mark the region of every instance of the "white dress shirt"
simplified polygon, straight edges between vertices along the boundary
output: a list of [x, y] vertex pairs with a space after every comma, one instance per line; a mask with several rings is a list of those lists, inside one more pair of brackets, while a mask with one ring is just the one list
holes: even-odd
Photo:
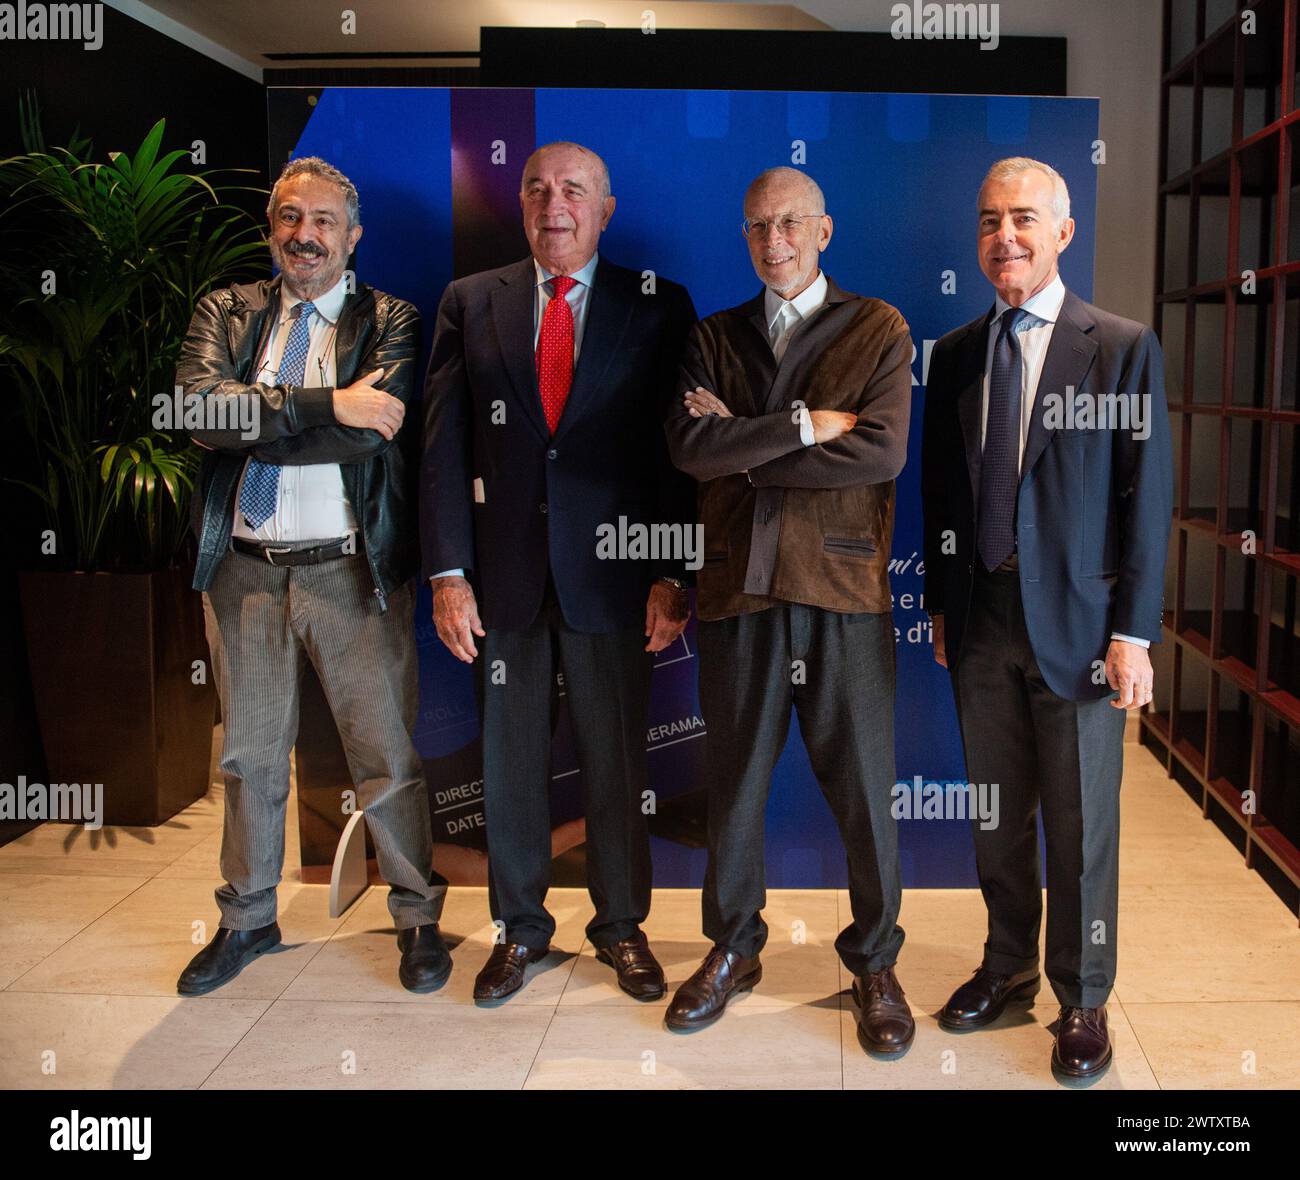
[[[1021, 392], [1019, 454], [1022, 463], [1038, 387], [1051, 337], [1065, 297], [1065, 288], [1058, 273], [1047, 286], [1020, 305], [1026, 313], [1015, 329], [1021, 353]], [[990, 376], [994, 350], [1002, 316], [1011, 308], [998, 294], [995, 298], [994, 316], [989, 326], [981, 398], [981, 448], [986, 434]], [[1150, 640], [1112, 632], [1112, 638], [1146, 647], [1150, 645]]]
[[[238, 509], [238, 490], [232, 536], [264, 543], [289, 543], [340, 538], [356, 531], [356, 520], [345, 493], [339, 463], [281, 466], [275, 512], [257, 528], [251, 528]], [[306, 387], [331, 387], [335, 381], [335, 339], [337, 322], [347, 293], [345, 276], [334, 287], [313, 302], [315, 310], [309, 317], [309, 347], [303, 382]], [[279, 320], [270, 337], [255, 377], [255, 382], [273, 385], [294, 319], [293, 309], [301, 301], [282, 286]]]
[[[589, 296], [599, 259], [598, 251], [585, 265], [571, 275], [576, 281], [565, 296], [572, 312], [574, 324], [574, 366], [578, 363], [590, 300]], [[537, 347], [543, 315], [553, 295], [550, 283], [555, 275], [543, 267], [534, 257], [534, 351]], [[440, 571], [431, 577], [464, 576], [464, 568]]]
[[[811, 319], [825, 306], [828, 293], [828, 283], [825, 274], [819, 271], [815, 280], [802, 292], [790, 301], [769, 287], [765, 288], [764, 305], [770, 346], [779, 367], [791, 338], [796, 329]], [[806, 406], [800, 408], [799, 424], [801, 440], [805, 447], [815, 445], [810, 415]]]
[[[565, 297], [572, 311], [574, 323], [574, 362], [576, 366], [580, 353], [589, 303], [589, 296], [600, 256], [596, 252], [585, 265], [570, 276], [576, 281]], [[549, 285], [555, 276], [534, 259], [535, 283], [534, 314], [534, 349], [536, 350], [543, 314], [553, 295]]]

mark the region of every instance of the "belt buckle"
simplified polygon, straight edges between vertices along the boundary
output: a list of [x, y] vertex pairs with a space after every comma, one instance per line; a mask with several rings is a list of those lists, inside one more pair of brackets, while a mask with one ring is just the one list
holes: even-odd
[[292, 546], [276, 547], [268, 545], [263, 545], [263, 552], [269, 564], [276, 565], [272, 557], [272, 553], [287, 553], [292, 552]]

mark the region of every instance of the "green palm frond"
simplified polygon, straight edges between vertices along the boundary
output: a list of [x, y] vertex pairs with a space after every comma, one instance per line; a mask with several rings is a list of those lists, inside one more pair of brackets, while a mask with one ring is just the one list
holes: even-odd
[[153, 430], [151, 396], [171, 391], [177, 357], [197, 299], [217, 287], [265, 273], [265, 242], [257, 221], [235, 202], [251, 187], [213, 172], [188, 171], [189, 152], [164, 149], [165, 121], [155, 123], [133, 152], [112, 152], [105, 163], [92, 160], [89, 141], [75, 133], [64, 146], [46, 146], [36, 102], [26, 95], [18, 105], [23, 154], [0, 160], [0, 280], [11, 295], [0, 307], [0, 397], [12, 399], [12, 419], [30, 435], [30, 465], [11, 476], [39, 502], [62, 539], [59, 554], [79, 569], [167, 564], [185, 543], [186, 502], [193, 489], [198, 455], [186, 436]]

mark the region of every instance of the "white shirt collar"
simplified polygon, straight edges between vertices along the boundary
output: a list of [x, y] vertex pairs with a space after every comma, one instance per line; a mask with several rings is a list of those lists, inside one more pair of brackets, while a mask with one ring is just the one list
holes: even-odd
[[828, 283], [825, 274], [819, 270], [817, 277], [807, 288], [792, 300], [787, 300], [769, 287], [765, 287], [765, 314], [769, 332], [773, 330], [778, 317], [786, 306], [790, 306], [801, 320], [806, 318], [825, 303], [828, 295]]
[[[1066, 291], [1058, 272], [1049, 284], [1021, 305], [1022, 310], [1044, 322], [1055, 323], [1063, 303]], [[999, 295], [995, 295], [995, 304], [993, 322], [995, 323], [1010, 306]]]
[[[578, 283], [591, 289], [599, 258], [598, 250], [584, 266], [570, 275]], [[534, 257], [535, 281], [535, 286], [539, 286], [551, 280], [555, 276], [545, 268]]]
[[[346, 272], [331, 289], [312, 301], [315, 311], [331, 324], [336, 322], [340, 314], [347, 295], [347, 277]], [[282, 285], [282, 302], [280, 316], [281, 322], [290, 317], [293, 309], [302, 300], [291, 294], [287, 287]]]

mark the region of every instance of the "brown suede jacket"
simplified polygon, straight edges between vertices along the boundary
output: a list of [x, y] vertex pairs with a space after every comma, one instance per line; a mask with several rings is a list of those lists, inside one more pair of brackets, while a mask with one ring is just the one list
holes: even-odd
[[[758, 611], [780, 602], [798, 602], [840, 612], [885, 613], [891, 609], [888, 569], [894, 514], [894, 480], [905, 463], [910, 415], [912, 341], [907, 323], [895, 308], [880, 300], [845, 292], [828, 277], [828, 303], [811, 319], [795, 329], [779, 367], [769, 346], [762, 291], [748, 302], [705, 318], [693, 329], [680, 370], [678, 395], [665, 426], [673, 463], [699, 481], [698, 518], [703, 526], [703, 564], [697, 575], [697, 612], [704, 621]], [[858, 414], [856, 428], [827, 444], [804, 447], [799, 430], [799, 403], [811, 410], [838, 410]], [[700, 385], [724, 402], [734, 417], [690, 417], [681, 395]]]

